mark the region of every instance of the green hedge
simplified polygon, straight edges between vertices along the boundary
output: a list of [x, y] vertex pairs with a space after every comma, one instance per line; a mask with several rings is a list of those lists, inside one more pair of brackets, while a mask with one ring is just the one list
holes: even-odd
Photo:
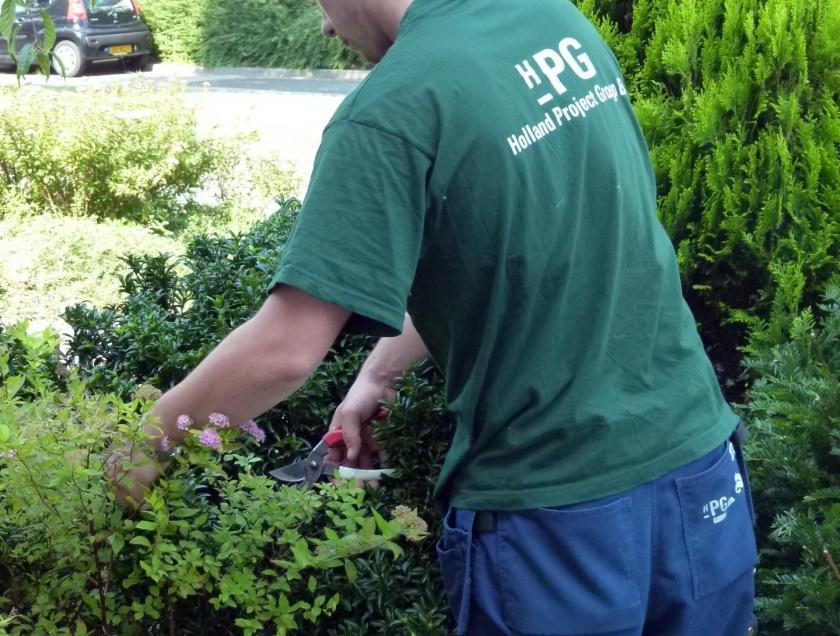
[[272, 3], [261, 0], [247, 0], [235, 3], [218, 3], [201, 0], [191, 2], [182, 0], [148, 0], [142, 4], [142, 15], [152, 31], [155, 45], [162, 60], [190, 62], [206, 66], [225, 67], [232, 66], [298, 68], [327, 68], [331, 69], [361, 67], [365, 63], [359, 55], [345, 48], [337, 38], [326, 39], [321, 32], [321, 16], [316, 3], [306, 0], [278, 0]]
[[748, 392], [748, 403], [742, 410], [752, 432], [746, 446], [756, 507], [757, 531], [760, 538], [761, 556], [757, 579], [758, 604], [763, 634], [789, 632], [813, 635], [840, 634], [840, 452], [840, 276], [827, 287], [824, 302], [792, 315], [776, 344], [759, 343], [750, 347], [746, 366], [757, 379]]
[[110, 394], [91, 395], [72, 373], [61, 391], [53, 384], [51, 370], [43, 366], [58, 339], [53, 333], [35, 337], [13, 329], [0, 335], [0, 634], [75, 635], [93, 633], [134, 635], [166, 632], [172, 634], [284, 634], [298, 628], [311, 633], [310, 627], [335, 613], [346, 585], [333, 585], [333, 580], [357, 580], [355, 561], [369, 550], [388, 550], [388, 556], [378, 555], [379, 562], [393, 568], [403, 554], [401, 537], [414, 541], [425, 537], [425, 524], [403, 505], [379, 515], [351, 483], [338, 488], [329, 483], [311, 490], [282, 486], [255, 470], [255, 441], [236, 437], [232, 428], [221, 431], [226, 439], [224, 452], [214, 452], [191, 437], [179, 448], [167, 473], [147, 496], [145, 509], [130, 514], [118, 505], [106, 469], [114, 446], [142, 445], [140, 413], [148, 409], [153, 392], [146, 387], [129, 401]]
[[[149, 383], [163, 390], [178, 382], [235, 326], [248, 318], [260, 305], [296, 216], [300, 202], [284, 199], [278, 212], [246, 233], [223, 236], [195, 236], [189, 240], [183, 256], [177, 259], [165, 255], [130, 258], [122, 280], [123, 300], [115, 306], [100, 308], [85, 304], [69, 308], [64, 315], [73, 332], [63, 361], [77, 369], [93, 392], [116, 393], [126, 399], [141, 385]], [[372, 503], [383, 515], [401, 504], [417, 509], [430, 527], [430, 538], [406, 548], [405, 558], [397, 562], [384, 555], [358, 560], [354, 576], [335, 570], [316, 584], [323, 594], [338, 592], [341, 599], [333, 613], [321, 615], [305, 633], [325, 634], [391, 633], [396, 634], [445, 634], [448, 622], [437, 569], [433, 542], [441, 519], [429, 497], [451, 434], [451, 425], [445, 417], [440, 379], [433, 370], [424, 367], [406, 375], [388, 418], [379, 425], [381, 437], [402, 477], [390, 481], [385, 488], [369, 494]], [[258, 419], [269, 435], [269, 442], [257, 452], [251, 468], [258, 474], [296, 458], [322, 435], [336, 406], [344, 397], [373, 341], [365, 337], [348, 337], [338, 341], [325, 361], [297, 393]], [[182, 610], [181, 633], [189, 634], [194, 616]], [[422, 450], [415, 447], [418, 437], [425, 441]]]
[[626, 72], [629, 90], [651, 151], [659, 192], [659, 214], [677, 249], [688, 300], [700, 324], [702, 335], [724, 382], [733, 384], [747, 333], [768, 318], [779, 288], [781, 271], [799, 270], [806, 303], [815, 303], [840, 260], [840, 160], [840, 47], [840, 3], [829, 0], [637, 0], [632, 6], [632, 19], [628, 19], [628, 1], [582, 0], [578, 3], [599, 22]]

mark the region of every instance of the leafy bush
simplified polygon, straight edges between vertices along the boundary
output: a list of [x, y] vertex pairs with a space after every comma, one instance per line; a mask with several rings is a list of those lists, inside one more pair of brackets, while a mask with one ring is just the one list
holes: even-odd
[[9, 89], [0, 91], [0, 136], [5, 140], [0, 150], [0, 217], [8, 210], [52, 211], [71, 215], [142, 222], [174, 230], [184, 229], [193, 217], [206, 214], [209, 208], [194, 205], [193, 200], [198, 192], [213, 196], [223, 209], [215, 215], [227, 215], [242, 202], [244, 194], [262, 193], [265, 204], [265, 190], [271, 181], [274, 196], [291, 192], [293, 182], [276, 167], [266, 180], [266, 164], [240, 157], [245, 138], [209, 138], [198, 134], [195, 113], [182, 98], [179, 87], [160, 88], [141, 82], [91, 91], [66, 91]]
[[[67, 353], [68, 359], [88, 380], [88, 389], [129, 395], [139, 384], [150, 383], [164, 389], [180, 381], [218, 341], [259, 307], [299, 207], [296, 200], [285, 200], [274, 217], [255, 225], [249, 233], [221, 237], [193, 236], [183, 257], [177, 261], [164, 255], [129, 259], [122, 283], [125, 299], [118, 305], [99, 309], [84, 304], [68, 310], [64, 317], [74, 330]], [[358, 560], [354, 574], [335, 572], [317, 583], [321, 592], [338, 591], [341, 599], [332, 616], [322, 616], [308, 631], [320, 634], [396, 633], [438, 634], [445, 630], [447, 618], [437, 569], [433, 537], [406, 551], [405, 558], [396, 563], [379, 556]], [[445, 419], [440, 379], [428, 368], [407, 374], [388, 418], [380, 424], [380, 435], [401, 475], [370, 495], [373, 506], [383, 514], [401, 504], [417, 509], [436, 531], [440, 518], [430, 496], [452, 429]], [[372, 342], [364, 337], [343, 337], [302, 389], [259, 419], [271, 441], [256, 453], [252, 467], [258, 475], [298, 457], [324, 433], [333, 411], [344, 396]]]
[[249, 0], [239, 3], [187, 2], [180, 0], [151, 0], [143, 4], [143, 16], [152, 31], [156, 47], [163, 60], [195, 62], [207, 66], [279, 67], [288, 68], [346, 68], [363, 66], [363, 61], [359, 55], [343, 47], [337, 39], [327, 39], [322, 35], [320, 13], [316, 3], [305, 0], [283, 0], [271, 3]]
[[204, 144], [194, 133], [195, 117], [171, 93], [122, 87], [112, 87], [95, 93], [58, 94], [51, 91], [8, 90], [0, 93], [0, 133], [6, 142], [0, 150], [0, 194], [18, 191], [35, 206], [77, 215], [142, 220], [155, 207], [163, 207], [168, 212], [177, 205], [177, 198], [199, 186], [204, 176], [216, 167], [215, 149]]
[[840, 207], [840, 51], [835, 44], [840, 36], [840, 4], [829, 0], [636, 0], [631, 17], [627, 0], [581, 0], [580, 5], [600, 23], [601, 31], [617, 51], [651, 153], [658, 184], [660, 216], [677, 248], [688, 300], [701, 326], [702, 336], [725, 381], [731, 382], [738, 374], [739, 348], [757, 319], [768, 317], [776, 292], [773, 268], [797, 267], [803, 274], [806, 304], [817, 302], [820, 291], [836, 270], [840, 251], [840, 228], [835, 211]]
[[[81, 381], [70, 376], [65, 393], [48, 388], [49, 377], [29, 368], [24, 376], [12, 375], [7, 353], [0, 353], [0, 587], [0, 611], [8, 613], [4, 627], [13, 634], [148, 633], [164, 629], [169, 633], [255, 634], [268, 627], [280, 634], [331, 615], [341, 598], [327, 583], [336, 567], [353, 581], [356, 555], [379, 547], [401, 556], [397, 538], [422, 539], [425, 524], [408, 508], [397, 508], [390, 522], [364, 504], [364, 492], [352, 486], [322, 485], [313, 490], [278, 486], [274, 480], [255, 474], [253, 450], [247, 446], [228, 445], [222, 456], [190, 438], [177, 453], [173, 466], [146, 498], [146, 508], [131, 516], [117, 505], [105, 468], [111, 448], [139, 438], [140, 413], [147, 405], [142, 397], [126, 402], [113, 395], [90, 396]], [[24, 357], [41, 358], [41, 343], [55, 337], [48, 335], [19, 343], [32, 348]], [[23, 400], [21, 389], [28, 388], [36, 393]]]
[[837, 634], [840, 627], [840, 430], [840, 280], [829, 286], [817, 315], [809, 308], [793, 316], [779, 343], [769, 346], [765, 337], [755, 339], [745, 364], [758, 379], [748, 392], [749, 401], [744, 409], [752, 437], [745, 448], [751, 471], [761, 549], [758, 590], [763, 633], [780, 633], [782, 629], [811, 634]]

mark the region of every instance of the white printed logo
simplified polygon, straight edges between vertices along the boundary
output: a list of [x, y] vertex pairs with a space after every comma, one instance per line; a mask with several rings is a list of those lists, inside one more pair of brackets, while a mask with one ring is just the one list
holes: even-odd
[[[515, 70], [524, 82], [529, 92], [540, 87], [536, 101], [541, 108], [565, 94], [569, 89], [560, 78], [566, 71], [570, 71], [580, 80], [592, 80], [598, 73], [590, 58], [579, 41], [571, 37], [563, 37], [556, 48], [546, 48], [515, 64]], [[539, 119], [533, 118], [518, 130], [507, 136], [506, 141], [513, 155], [516, 156], [566, 124], [586, 117], [587, 113], [609, 103], [617, 103], [620, 97], [627, 95], [627, 91], [620, 77], [608, 84], [590, 84], [584, 95], [575, 95], [564, 98], [564, 102], [543, 111]], [[550, 86], [544, 86], [545, 80]]]
[[725, 520], [728, 508], [736, 501], [733, 497], [727, 497], [725, 496], [718, 499], [713, 499], [703, 506], [703, 518], [706, 519], [711, 518], [714, 524], [717, 524]]
[[744, 489], [744, 485], [742, 477], [740, 473], [735, 473], [734, 478], [735, 486], [735, 490], [736, 494], [740, 494]]
[[728, 448], [731, 459], [734, 463], [736, 457], [734, 445], [730, 442], [728, 444]]
[[[591, 79], [597, 73], [589, 57], [586, 53], [573, 54], [572, 49], [579, 52], [582, 48], [580, 42], [571, 37], [566, 37], [559, 41], [558, 50], [550, 48], [538, 52], [531, 57], [559, 96], [563, 95], [567, 90], [566, 86], [560, 81], [559, 76], [569, 67], [580, 79]], [[542, 83], [542, 78], [534, 69], [527, 58], [515, 66], [528, 88], [533, 89]], [[555, 98], [554, 94], [550, 91], [538, 98], [537, 102], [541, 107]]]

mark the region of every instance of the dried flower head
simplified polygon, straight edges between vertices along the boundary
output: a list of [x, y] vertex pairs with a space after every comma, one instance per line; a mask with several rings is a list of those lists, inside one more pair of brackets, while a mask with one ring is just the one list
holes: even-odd
[[397, 505], [392, 514], [394, 519], [404, 526], [406, 538], [412, 541], [419, 541], [425, 538], [428, 534], [428, 526], [425, 520], [419, 517], [416, 510], [404, 505]]
[[133, 399], [137, 399], [156, 400], [161, 397], [162, 393], [159, 389], [149, 384], [140, 385], [133, 394]]

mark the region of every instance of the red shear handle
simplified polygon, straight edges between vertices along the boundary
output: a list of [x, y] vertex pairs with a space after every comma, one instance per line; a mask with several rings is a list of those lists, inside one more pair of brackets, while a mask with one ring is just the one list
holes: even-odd
[[[323, 436], [322, 440], [329, 448], [344, 444], [344, 437], [342, 429], [335, 429], [337, 430], [330, 431]], [[382, 420], [387, 417], [388, 411], [384, 408], [380, 408], [371, 420]]]
[[344, 438], [342, 429], [335, 429], [337, 430], [330, 431], [323, 436], [322, 440], [327, 446], [331, 448], [340, 445], [344, 444]]

